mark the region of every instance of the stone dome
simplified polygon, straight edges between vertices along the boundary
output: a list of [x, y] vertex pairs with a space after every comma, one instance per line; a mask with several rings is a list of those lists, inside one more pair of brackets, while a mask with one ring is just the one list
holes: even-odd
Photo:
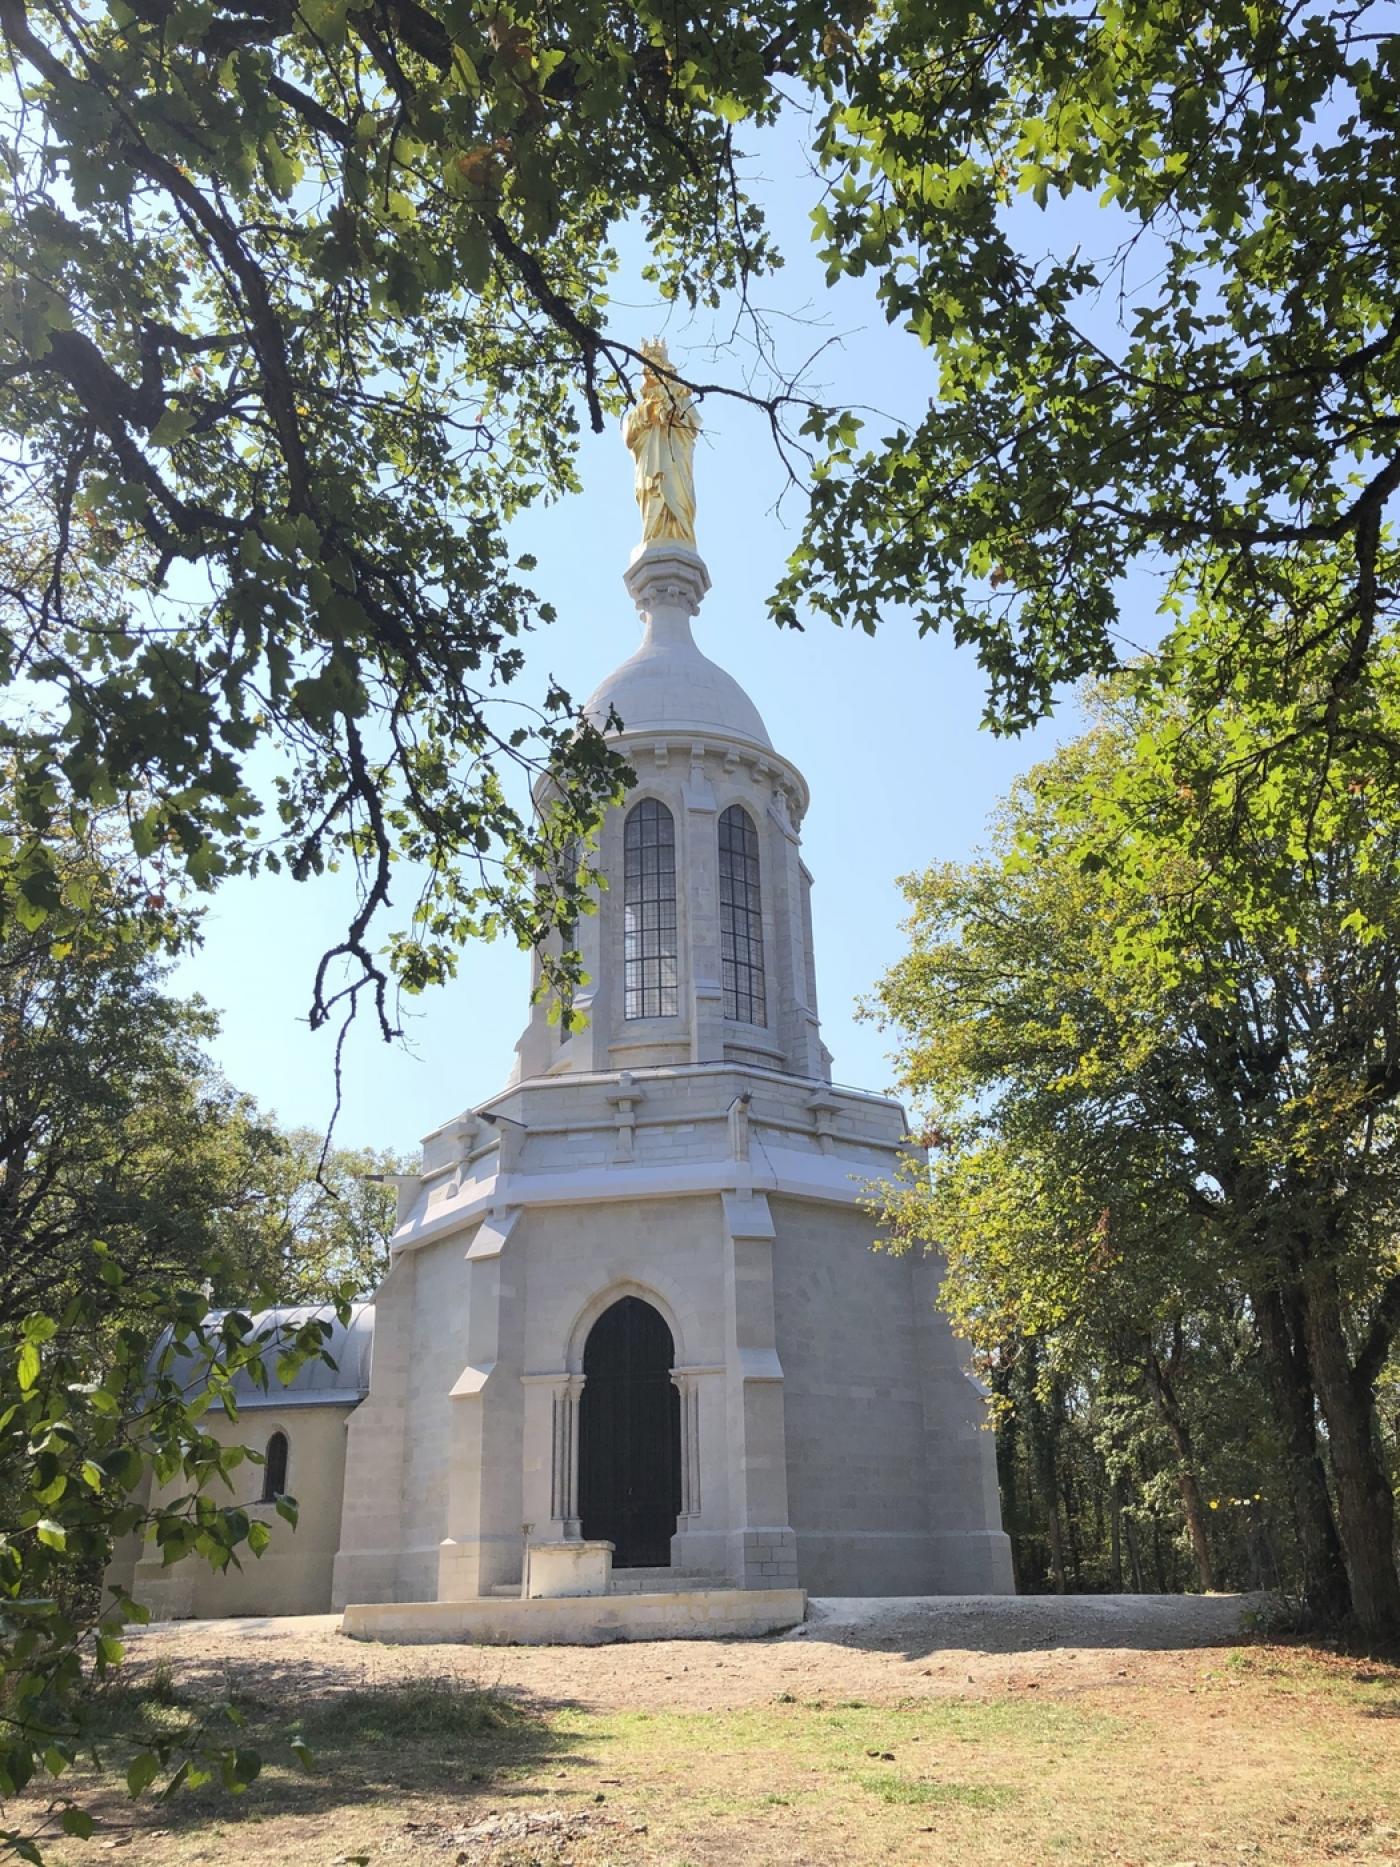
[[722, 736], [772, 750], [772, 743], [757, 708], [733, 676], [706, 657], [693, 641], [690, 622], [711, 582], [700, 555], [682, 544], [651, 544], [638, 549], [624, 579], [642, 617], [644, 632], [640, 648], [601, 683], [584, 708], [591, 723], [603, 729], [611, 712], [616, 712], [625, 733], [692, 732]]
[[769, 750], [773, 746], [756, 706], [732, 676], [701, 653], [691, 637], [688, 624], [684, 624], [684, 640], [659, 640], [656, 626], [649, 627], [641, 647], [602, 682], [586, 704], [586, 715], [595, 726], [603, 728], [611, 711], [616, 712], [626, 732], [693, 731], [743, 740]]

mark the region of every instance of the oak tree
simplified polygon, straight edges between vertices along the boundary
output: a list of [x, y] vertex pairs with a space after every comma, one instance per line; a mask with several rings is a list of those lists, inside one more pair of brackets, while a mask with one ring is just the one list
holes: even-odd
[[1400, 967], [1400, 837], [1393, 790], [1339, 764], [1320, 772], [1301, 736], [1269, 782], [1242, 786], [1230, 770], [1230, 739], [1254, 732], [1246, 704], [1216, 714], [1209, 734], [1192, 711], [1190, 683], [1173, 702], [1113, 696], [1094, 731], [1031, 773], [1010, 798], [988, 857], [909, 879], [911, 950], [880, 986], [876, 1006], [900, 1033], [900, 1080], [928, 1112], [934, 1146], [931, 1179], [892, 1197], [886, 1214], [899, 1236], [945, 1247], [956, 1314], [987, 1341], [1025, 1333], [1122, 1352], [1134, 1340], [1188, 1478], [1190, 1448], [1176, 1431], [1163, 1348], [1191, 1317], [1247, 1305], [1286, 1463], [1312, 1606], [1336, 1615], [1346, 1595], [1367, 1632], [1391, 1634], [1400, 1624], [1391, 1482], [1375, 1416], [1375, 1393], [1400, 1329], [1400, 1027], [1396, 988]]

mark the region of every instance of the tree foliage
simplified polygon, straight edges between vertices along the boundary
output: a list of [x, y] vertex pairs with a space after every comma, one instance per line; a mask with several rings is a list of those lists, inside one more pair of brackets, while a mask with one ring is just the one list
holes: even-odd
[[[413, 989], [450, 972], [462, 940], [504, 928], [528, 944], [575, 920], [580, 894], [563, 853], [617, 787], [621, 768], [554, 690], [540, 719], [511, 706], [525, 629], [546, 618], [504, 543], [509, 519], [530, 501], [572, 490], [579, 421], [598, 426], [630, 398], [637, 354], [608, 324], [620, 226], [638, 230], [661, 298], [717, 305], [778, 262], [734, 139], [810, 107], [815, 237], [831, 277], [870, 276], [889, 315], [930, 350], [928, 410], [867, 440], [849, 408], [753, 393], [775, 426], [797, 413], [816, 454], [809, 519], [774, 613], [796, 623], [805, 605], [871, 629], [894, 601], [975, 646], [989, 677], [991, 719], [1013, 728], [1047, 708], [1056, 683], [1118, 661], [1125, 571], [1160, 568], [1170, 612], [1212, 592], [1234, 618], [1219, 687], [1252, 661], [1278, 682], [1307, 669], [1310, 735], [1360, 735], [1391, 598], [1381, 523], [1396, 485], [1396, 35], [1383, 7], [1108, 2], [1092, 8], [762, 3], [741, 14], [574, 1], [562, 7], [155, 0], [4, 0], [0, 28], [13, 73], [0, 260], [0, 418], [12, 435], [0, 556], [6, 644], [0, 679], [40, 701], [15, 735], [22, 775], [1, 878], [19, 915], [72, 913], [50, 871], [54, 817], [120, 799], [152, 888], [269, 864], [303, 877], [339, 860], [359, 873], [358, 909], [314, 981], [312, 1021], [368, 988], [392, 1029], [391, 974]], [[385, 964], [371, 937], [405, 859], [422, 891]], [[555, 772], [542, 819], [512, 800], [511, 762]]]
[[[1033, 773], [1009, 800], [988, 858], [909, 879], [911, 952], [882, 982], [877, 1008], [900, 1032], [900, 1079], [929, 1113], [933, 1178], [892, 1198], [887, 1215], [900, 1236], [945, 1246], [953, 1311], [988, 1352], [1025, 1338], [1050, 1341], [1061, 1378], [1134, 1367], [1174, 1447], [1186, 1518], [1204, 1558], [1199, 1478], [1177, 1380], [1238, 1313], [1247, 1316], [1281, 1454], [1310, 1597], [1335, 1609], [1348, 1584], [1358, 1618], [1374, 1634], [1400, 1625], [1388, 1454], [1377, 1436], [1374, 1395], [1400, 1329], [1400, 1021], [1395, 988], [1400, 967], [1400, 819], [1391, 787], [1349, 775], [1345, 761], [1320, 772], [1302, 738], [1266, 782], [1242, 788], [1229, 774], [1231, 741], [1257, 733], [1246, 703], [1194, 716], [1188, 681], [1172, 703], [1110, 698], [1094, 731]], [[1338, 1531], [1347, 1574], [1333, 1573]]]
[[258, 1185], [259, 1270], [263, 1284], [276, 1289], [283, 1303], [323, 1301], [326, 1291], [343, 1290], [360, 1297], [371, 1295], [389, 1268], [389, 1243], [397, 1224], [396, 1177], [411, 1164], [392, 1150], [342, 1146], [327, 1149], [325, 1137], [308, 1128], [279, 1132], [276, 1147], [263, 1164]]
[[[208, 1010], [164, 993], [154, 931], [134, 937], [146, 910], [130, 910], [97, 831], [82, 845], [62, 845], [60, 875], [87, 901], [78, 940], [57, 939], [52, 919], [0, 941], [0, 1705], [0, 1848], [33, 1860], [46, 1834], [91, 1832], [91, 1817], [63, 1786], [80, 1753], [105, 1740], [92, 1695], [122, 1659], [121, 1626], [145, 1611], [104, 1586], [103, 1571], [117, 1538], [150, 1538], [166, 1563], [189, 1558], [220, 1568], [261, 1555], [269, 1527], [247, 1508], [237, 1468], [260, 1455], [210, 1431], [211, 1410], [237, 1417], [236, 1380], [291, 1379], [306, 1359], [324, 1353], [330, 1318], [377, 1277], [392, 1219], [392, 1189], [360, 1182], [361, 1171], [393, 1169], [393, 1156], [335, 1149], [318, 1183], [319, 1137], [281, 1133], [212, 1072], [200, 1048], [215, 1027]], [[123, 1728], [105, 1737], [136, 1742], [128, 1779], [133, 1792], [219, 1777], [236, 1790], [260, 1765], [231, 1722], [213, 1721], [169, 1745]], [[249, 1310], [287, 1294], [309, 1303], [297, 1323], [259, 1329]], [[276, 1506], [295, 1523], [294, 1498]]]
[[[115, 1255], [127, 1279], [200, 1280], [210, 1259], [220, 1256], [227, 1295], [240, 1299], [260, 1281], [268, 1253], [254, 1232], [268, 1177], [280, 1173], [285, 1144], [274, 1128], [212, 1071], [202, 1052], [217, 1023], [201, 1003], [176, 1001], [161, 990], [160, 969], [148, 947], [111, 929], [103, 940], [91, 924], [82, 943], [57, 955], [48, 928], [14, 933], [0, 947], [0, 1321], [10, 1326], [31, 1311], [59, 1302], [98, 1276], [102, 1254]], [[94, 893], [105, 886], [99, 863], [81, 864], [70, 851], [65, 876], [82, 867]]]
[[[1110, 668], [1141, 631], [1124, 574], [1153, 568], [1165, 576], [1168, 607], [1208, 587], [1228, 601], [1237, 653], [1272, 665], [1307, 662], [1317, 699], [1309, 730], [1329, 727], [1328, 706], [1363, 679], [1396, 608], [1381, 562], [1383, 520], [1399, 482], [1400, 33], [1383, 5], [1293, 7], [1242, 0], [1104, 0], [1090, 8], [899, 5], [875, 15], [848, 60], [816, 139], [827, 187], [815, 219], [830, 277], [872, 275], [888, 316], [927, 345], [937, 374], [926, 412], [866, 447], [848, 425], [830, 429], [804, 540], [777, 608], [788, 621], [804, 596], [836, 619], [873, 628], [890, 602], [912, 602], [921, 624], [975, 643], [990, 678], [990, 718], [1012, 728], [1047, 709], [1057, 681]], [[1326, 602], [1298, 604], [1298, 585], [1322, 575]]]
[[[694, 106], [722, 83], [755, 104], [763, 87], [760, 39], [737, 23], [704, 70], [652, 23], [625, 10], [531, 18], [352, 7], [213, 9], [156, 3], [85, 9], [15, 0], [0, 19], [23, 104], [10, 117], [0, 418], [15, 437], [0, 550], [7, 617], [3, 680], [35, 684], [41, 706], [16, 736], [21, 779], [8, 875], [20, 914], [61, 909], [46, 850], [55, 813], [123, 803], [138, 859], [206, 885], [234, 868], [285, 867], [298, 877], [349, 860], [361, 876], [359, 911], [315, 980], [313, 1023], [369, 983], [388, 1029], [387, 975], [367, 936], [400, 859], [421, 864], [426, 891], [392, 958], [410, 988], [449, 972], [462, 939], [503, 927], [533, 944], [573, 889], [557, 857], [616, 790], [622, 767], [554, 689], [540, 718], [501, 693], [521, 670], [521, 633], [544, 616], [509, 559], [502, 526], [532, 498], [572, 487], [573, 381], [596, 422], [626, 394], [628, 354], [598, 332], [614, 225], [632, 212], [648, 218], [667, 290], [708, 293], [761, 261], [765, 243], [735, 193], [724, 117]], [[555, 776], [539, 819], [512, 801], [506, 781], [511, 762]]]
[[[0, 1818], [0, 1850], [37, 1862], [42, 1839], [58, 1831], [82, 1837], [93, 1833], [93, 1817], [61, 1788], [63, 1777], [93, 1743], [91, 1693], [123, 1659], [122, 1626], [147, 1619], [146, 1610], [121, 1593], [103, 1601], [94, 1587], [117, 1536], [136, 1533], [153, 1538], [166, 1562], [200, 1558], [219, 1568], [262, 1554], [270, 1529], [232, 1498], [231, 1475], [249, 1454], [205, 1431], [202, 1416], [211, 1404], [237, 1414], [232, 1381], [241, 1370], [262, 1381], [271, 1338], [237, 1310], [208, 1320], [205, 1292], [129, 1280], [115, 1255], [101, 1247], [94, 1281], [0, 1329], [0, 1476], [7, 1528], [0, 1534]], [[218, 1776], [235, 1790], [256, 1776], [261, 1759], [240, 1744], [233, 1724], [203, 1727], [177, 1743], [139, 1743], [126, 1777], [133, 1796], [159, 1782], [170, 1791]], [[314, 1317], [276, 1343], [286, 1379], [305, 1359], [323, 1352], [329, 1321]], [[150, 1475], [172, 1488], [165, 1503], [148, 1499]], [[113, 1328], [114, 1303], [143, 1318]], [[283, 1499], [277, 1508], [295, 1523], [295, 1500]], [[31, 1799], [22, 1813], [11, 1801], [28, 1788]], [[38, 1792], [45, 1779], [54, 1785], [47, 1803]], [[161, 1332], [154, 1360], [151, 1329]]]

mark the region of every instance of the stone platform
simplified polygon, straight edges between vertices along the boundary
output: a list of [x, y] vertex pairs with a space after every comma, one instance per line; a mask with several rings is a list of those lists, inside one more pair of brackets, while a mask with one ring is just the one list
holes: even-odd
[[726, 1588], [663, 1593], [655, 1592], [546, 1598], [496, 1597], [448, 1601], [347, 1604], [339, 1630], [352, 1638], [393, 1643], [429, 1643], [598, 1645], [624, 1641], [759, 1636], [801, 1624], [807, 1607], [804, 1589], [745, 1590]]

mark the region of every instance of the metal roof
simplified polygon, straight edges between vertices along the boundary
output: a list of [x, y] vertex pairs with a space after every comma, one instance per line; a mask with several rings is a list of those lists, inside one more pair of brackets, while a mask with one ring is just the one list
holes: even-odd
[[[312, 1405], [356, 1405], [369, 1390], [374, 1326], [373, 1303], [353, 1304], [348, 1323], [341, 1323], [329, 1305], [279, 1306], [252, 1313], [253, 1336], [269, 1336], [260, 1356], [268, 1376], [265, 1390], [257, 1384], [250, 1367], [238, 1370], [232, 1384], [239, 1410]], [[323, 1348], [335, 1366], [318, 1356], [307, 1359], [290, 1382], [282, 1382], [276, 1366], [287, 1340], [307, 1322], [320, 1316], [331, 1328]], [[212, 1311], [205, 1317], [205, 1328], [215, 1328], [229, 1311]], [[152, 1358], [152, 1369], [168, 1340], [168, 1333], [157, 1345]]]

